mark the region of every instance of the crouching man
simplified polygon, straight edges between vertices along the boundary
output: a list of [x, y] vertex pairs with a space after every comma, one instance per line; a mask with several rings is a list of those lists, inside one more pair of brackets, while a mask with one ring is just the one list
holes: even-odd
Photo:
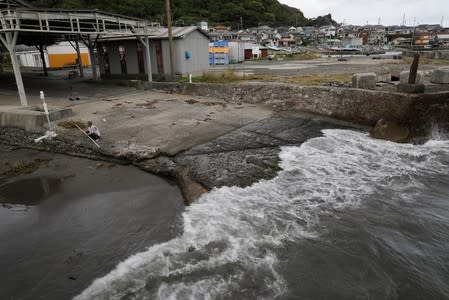
[[99, 139], [100, 139], [100, 132], [98, 128], [90, 121], [88, 121], [88, 126], [86, 131], [87, 135], [95, 141]]

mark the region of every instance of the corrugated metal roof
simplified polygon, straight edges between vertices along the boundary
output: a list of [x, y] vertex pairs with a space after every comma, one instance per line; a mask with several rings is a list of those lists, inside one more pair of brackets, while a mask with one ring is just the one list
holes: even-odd
[[[187, 35], [196, 30], [200, 31], [202, 33], [206, 36], [208, 35], [206, 34], [197, 27], [195, 26], [188, 26], [186, 27], [173, 27], [172, 30], [172, 34], [173, 38], [182, 38], [186, 35]], [[168, 29], [166, 28], [160, 28], [159, 33], [153, 34], [152, 33], [152, 38], [159, 38], [163, 39], [168, 38]]]

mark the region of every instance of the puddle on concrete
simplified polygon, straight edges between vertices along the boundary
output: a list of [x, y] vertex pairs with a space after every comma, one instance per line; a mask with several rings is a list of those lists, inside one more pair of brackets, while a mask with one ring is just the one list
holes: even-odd
[[0, 203], [10, 204], [33, 205], [37, 205], [49, 197], [63, 188], [63, 180], [59, 178], [45, 177], [39, 177], [35, 178], [30, 178], [24, 179], [1, 185], [0, 186]]

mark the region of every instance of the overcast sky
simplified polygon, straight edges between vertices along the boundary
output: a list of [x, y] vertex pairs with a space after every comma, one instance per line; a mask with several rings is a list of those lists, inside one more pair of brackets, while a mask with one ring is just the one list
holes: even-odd
[[386, 25], [401, 25], [405, 13], [405, 25], [413, 25], [414, 21], [418, 24], [440, 24], [442, 16], [444, 16], [443, 26], [449, 27], [449, 0], [278, 0], [282, 3], [294, 7], [299, 8], [307, 18], [311, 18], [331, 13], [334, 20], [340, 23], [361, 25], [368, 24], [377, 24], [379, 19], [381, 24]]

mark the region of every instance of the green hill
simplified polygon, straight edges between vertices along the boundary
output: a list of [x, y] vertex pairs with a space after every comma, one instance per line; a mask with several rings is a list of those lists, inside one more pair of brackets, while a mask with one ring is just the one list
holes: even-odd
[[[283, 25], [288, 26], [301, 26], [309, 23], [300, 10], [280, 3], [276, 0], [171, 0], [173, 19], [175, 25], [191, 25], [203, 20], [209, 22], [210, 25], [221, 24], [239, 28], [242, 22], [244, 28], [252, 27], [260, 25], [279, 26]], [[84, 0], [29, 0], [28, 3], [37, 7], [64, 8], [94, 8], [115, 13], [147, 19], [165, 24], [165, 0], [110, 0], [106, 1]]]

